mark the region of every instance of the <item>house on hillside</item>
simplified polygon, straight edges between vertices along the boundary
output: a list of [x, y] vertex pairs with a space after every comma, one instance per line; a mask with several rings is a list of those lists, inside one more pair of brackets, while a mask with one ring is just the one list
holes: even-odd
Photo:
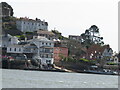
[[56, 40], [54, 47], [54, 61], [55, 63], [59, 63], [62, 59], [68, 57], [68, 48], [64, 45], [57, 41]]
[[36, 37], [35, 37], [32, 39], [27, 42], [29, 42], [35, 44], [37, 47], [37, 52], [33, 57], [33, 58], [36, 57], [40, 57], [41, 60], [40, 61], [41, 64], [44, 65], [53, 64], [54, 60], [53, 56], [54, 52], [53, 54], [54, 45], [54, 41], [52, 41], [44, 37], [38, 36]]
[[95, 44], [93, 45], [92, 46], [88, 48], [87, 53], [85, 57], [88, 59], [96, 60], [99, 59], [106, 58], [106, 61], [110, 61], [113, 59], [111, 59], [113, 55], [113, 51], [110, 47], [109, 45], [100, 46], [100, 45]]
[[9, 34], [4, 34], [6, 35], [2, 35], [2, 39], [0, 40], [2, 40], [0, 46], [3, 47], [7, 47], [14, 44], [18, 44], [20, 42], [17, 37], [13, 36], [12, 36]]
[[53, 54], [54, 45], [54, 41], [48, 40], [47, 38], [39, 36], [37, 36], [30, 40], [28, 40], [25, 42], [19, 42], [18, 44], [14, 44], [7, 46], [7, 55], [10, 56], [14, 57], [16, 60], [22, 60], [21, 54], [23, 57], [24, 55], [28, 58], [26, 59], [39, 59], [40, 64], [45, 66], [53, 64], [54, 60], [53, 56], [54, 52]]
[[18, 18], [16, 21], [16, 25], [17, 29], [23, 32], [33, 32], [39, 30], [39, 29], [44, 30], [48, 30], [48, 23], [43, 20], [42, 22], [41, 20], [36, 18], [35, 20], [27, 18], [27, 17], [23, 18]]
[[20, 42], [17, 37], [13, 36], [12, 36], [9, 34], [2, 34], [1, 38], [2, 37], [0, 40], [0, 46], [2, 49], [2, 54], [5, 55], [7, 51], [7, 48], [8, 46], [18, 44]]
[[[20, 56], [23, 54], [23, 55], [26, 55], [27, 58], [29, 59], [30, 58], [31, 60], [32, 56], [37, 53], [37, 46], [33, 44], [25, 44], [25, 45], [20, 45], [19, 43], [18, 45], [12, 45], [7, 47], [7, 54], [8, 56], [13, 56], [14, 58], [18, 60], [22, 60], [22, 59], [20, 59], [21, 57]], [[19, 59], [18, 59], [19, 58]]]
[[38, 36], [40, 36], [45, 37], [50, 40], [56, 39], [57, 41], [58, 38], [53, 32], [44, 30], [38, 30], [35, 32], [35, 36], [33, 37]]
[[77, 35], [69, 35], [69, 39], [71, 40], [75, 40], [81, 42], [81, 36]]
[[108, 47], [106, 48], [105, 48], [102, 54], [103, 57], [111, 57], [113, 55], [113, 51], [112, 48]]

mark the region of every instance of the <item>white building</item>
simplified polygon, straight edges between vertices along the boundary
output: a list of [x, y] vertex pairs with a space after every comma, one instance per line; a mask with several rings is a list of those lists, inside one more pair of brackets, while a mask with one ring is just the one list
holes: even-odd
[[21, 19], [17, 19], [16, 22], [17, 29], [23, 32], [33, 32], [39, 30], [39, 29], [44, 30], [48, 30], [48, 23], [44, 21], [40, 21], [42, 20], [36, 18], [36, 20], [31, 19], [27, 18], [19, 18]]
[[0, 45], [2, 47], [7, 47], [11, 45], [18, 44], [19, 42], [18, 38], [14, 36], [12, 36], [8, 34], [5, 35], [4, 36], [3, 34], [2, 39], [0, 39], [1, 40], [3, 41], [0, 41], [1, 42]]
[[18, 55], [19, 56], [23, 54], [24, 54], [28, 57], [26, 58], [32, 58], [33, 55], [37, 53], [37, 49], [38, 49], [36, 45], [32, 44], [27, 44], [23, 45], [11, 45], [7, 47], [7, 54], [10, 55], [15, 56], [15, 59]]
[[54, 41], [48, 40], [48, 39], [44, 37], [37, 36], [32, 39], [27, 41], [28, 43], [29, 44], [21, 45], [11, 45], [7, 47], [7, 54], [12, 55], [10, 54], [14, 54], [15, 55], [16, 53], [16, 56], [21, 54], [25, 54], [28, 58], [30, 58], [34, 59], [34, 57], [40, 57], [41, 60], [40, 61], [41, 65], [44, 65], [53, 64], [54, 58], [53, 60], [53, 55]]
[[113, 50], [110, 48], [106, 48], [103, 52], [102, 56], [107, 57], [112, 57], [113, 53]]
[[48, 38], [38, 36], [37, 37], [33, 37], [35, 38], [30, 41], [30, 42], [35, 44], [37, 46], [38, 50], [36, 55], [34, 56], [39, 56], [41, 59], [41, 63], [42, 65], [53, 64], [54, 59], [53, 58], [53, 54], [54, 42], [50, 40], [46, 39]]

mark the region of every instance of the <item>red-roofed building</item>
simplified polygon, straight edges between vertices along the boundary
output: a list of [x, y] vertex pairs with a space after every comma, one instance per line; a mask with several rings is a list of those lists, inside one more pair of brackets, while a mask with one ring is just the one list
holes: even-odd
[[98, 56], [103, 57], [112, 57], [113, 51], [110, 47], [109, 45], [100, 46], [100, 45], [95, 44], [93, 45], [92, 46], [88, 48], [87, 53], [85, 56], [85, 58], [95, 60], [98, 58], [100, 57]]

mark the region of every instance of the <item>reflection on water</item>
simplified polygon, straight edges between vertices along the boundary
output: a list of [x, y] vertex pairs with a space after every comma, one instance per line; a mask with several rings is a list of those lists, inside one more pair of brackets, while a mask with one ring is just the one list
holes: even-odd
[[3, 70], [2, 73], [2, 77], [3, 75], [2, 80], [3, 78], [2, 87], [5, 88], [118, 88], [118, 76], [106, 75], [89, 74], [72, 73], [55, 72], [50, 72], [36, 71], [32, 71], [16, 70]]

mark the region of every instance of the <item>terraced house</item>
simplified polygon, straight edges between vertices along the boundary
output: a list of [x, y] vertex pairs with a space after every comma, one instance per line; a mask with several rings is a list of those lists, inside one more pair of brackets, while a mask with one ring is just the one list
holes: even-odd
[[43, 20], [42, 22], [41, 20], [36, 18], [35, 20], [27, 18], [27, 17], [23, 18], [18, 18], [16, 21], [16, 25], [17, 29], [23, 32], [33, 32], [39, 30], [39, 29], [44, 30], [48, 30], [48, 23]]

